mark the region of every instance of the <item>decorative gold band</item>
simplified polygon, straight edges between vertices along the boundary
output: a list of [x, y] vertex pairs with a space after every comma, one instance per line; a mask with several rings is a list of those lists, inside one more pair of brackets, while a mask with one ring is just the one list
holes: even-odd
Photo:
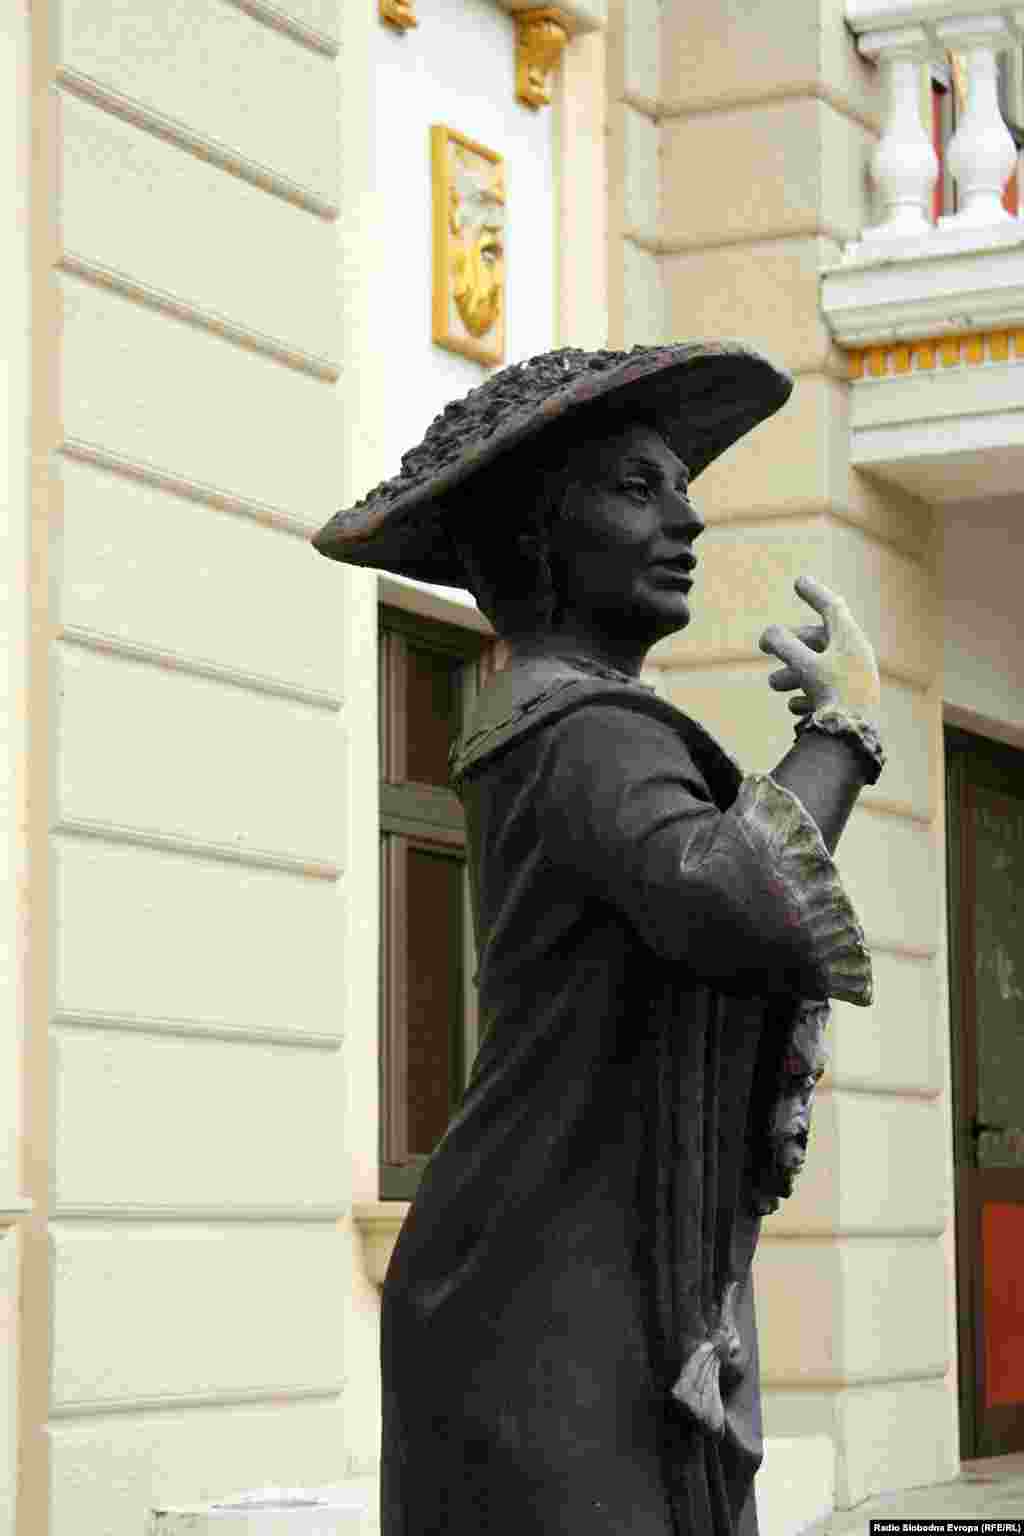
[[975, 366], [991, 363], [1024, 362], [1024, 330], [999, 330], [889, 342], [848, 351], [848, 377], [854, 381], [872, 379], [964, 365]]

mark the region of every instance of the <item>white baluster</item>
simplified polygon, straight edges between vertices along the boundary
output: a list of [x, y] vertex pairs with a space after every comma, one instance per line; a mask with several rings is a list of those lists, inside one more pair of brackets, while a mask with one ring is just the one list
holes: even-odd
[[996, 54], [1013, 46], [1013, 38], [1004, 20], [998, 15], [956, 18], [936, 24], [936, 34], [946, 48], [966, 52], [968, 105], [948, 148], [948, 164], [957, 181], [959, 212], [939, 220], [943, 228], [963, 228], [1012, 222], [1012, 217], [1001, 204], [1002, 192], [1016, 165], [1016, 148], [999, 110]]
[[886, 77], [887, 103], [883, 134], [870, 160], [873, 178], [880, 191], [885, 215], [882, 223], [864, 231], [864, 238], [870, 241], [919, 236], [931, 228], [925, 209], [938, 173], [937, 157], [921, 120], [920, 65], [932, 52], [923, 28], [909, 27], [865, 33], [858, 39], [858, 47], [866, 56], [876, 58]]

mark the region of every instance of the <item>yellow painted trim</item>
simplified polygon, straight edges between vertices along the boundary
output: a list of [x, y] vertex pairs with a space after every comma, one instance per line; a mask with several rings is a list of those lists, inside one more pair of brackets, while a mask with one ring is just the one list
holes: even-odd
[[[854, 381], [933, 370], [939, 362], [944, 369], [959, 365], [980, 366], [992, 363], [1024, 362], [1024, 330], [994, 330], [880, 343], [872, 346], [846, 349], [847, 379]], [[1012, 358], [1010, 351], [1011, 336], [1014, 344]]]

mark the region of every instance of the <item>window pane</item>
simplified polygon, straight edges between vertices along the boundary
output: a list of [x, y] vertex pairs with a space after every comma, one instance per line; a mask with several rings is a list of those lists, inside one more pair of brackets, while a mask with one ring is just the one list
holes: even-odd
[[406, 845], [407, 919], [405, 936], [407, 1079], [407, 1145], [410, 1155], [429, 1154], [446, 1129], [460, 1071], [459, 1048], [462, 1026], [461, 925], [463, 861]]
[[984, 1124], [1004, 1128], [980, 1132], [977, 1145], [979, 1167], [1024, 1166], [1024, 1106], [1021, 1102], [1021, 1086], [1024, 1082], [1024, 798], [972, 784], [969, 790], [967, 833], [973, 838], [975, 985], [977, 1045], [977, 1119]]
[[452, 740], [458, 731], [458, 677], [461, 663], [455, 658], [409, 645], [407, 652], [406, 717], [406, 780], [448, 787], [448, 755]]

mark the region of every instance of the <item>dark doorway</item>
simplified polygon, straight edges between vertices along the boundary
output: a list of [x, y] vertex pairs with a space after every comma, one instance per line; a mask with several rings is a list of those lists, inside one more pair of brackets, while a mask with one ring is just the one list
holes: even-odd
[[952, 1041], [961, 1448], [963, 1458], [995, 1456], [1024, 1449], [1024, 752], [948, 726], [946, 732], [950, 993]]

